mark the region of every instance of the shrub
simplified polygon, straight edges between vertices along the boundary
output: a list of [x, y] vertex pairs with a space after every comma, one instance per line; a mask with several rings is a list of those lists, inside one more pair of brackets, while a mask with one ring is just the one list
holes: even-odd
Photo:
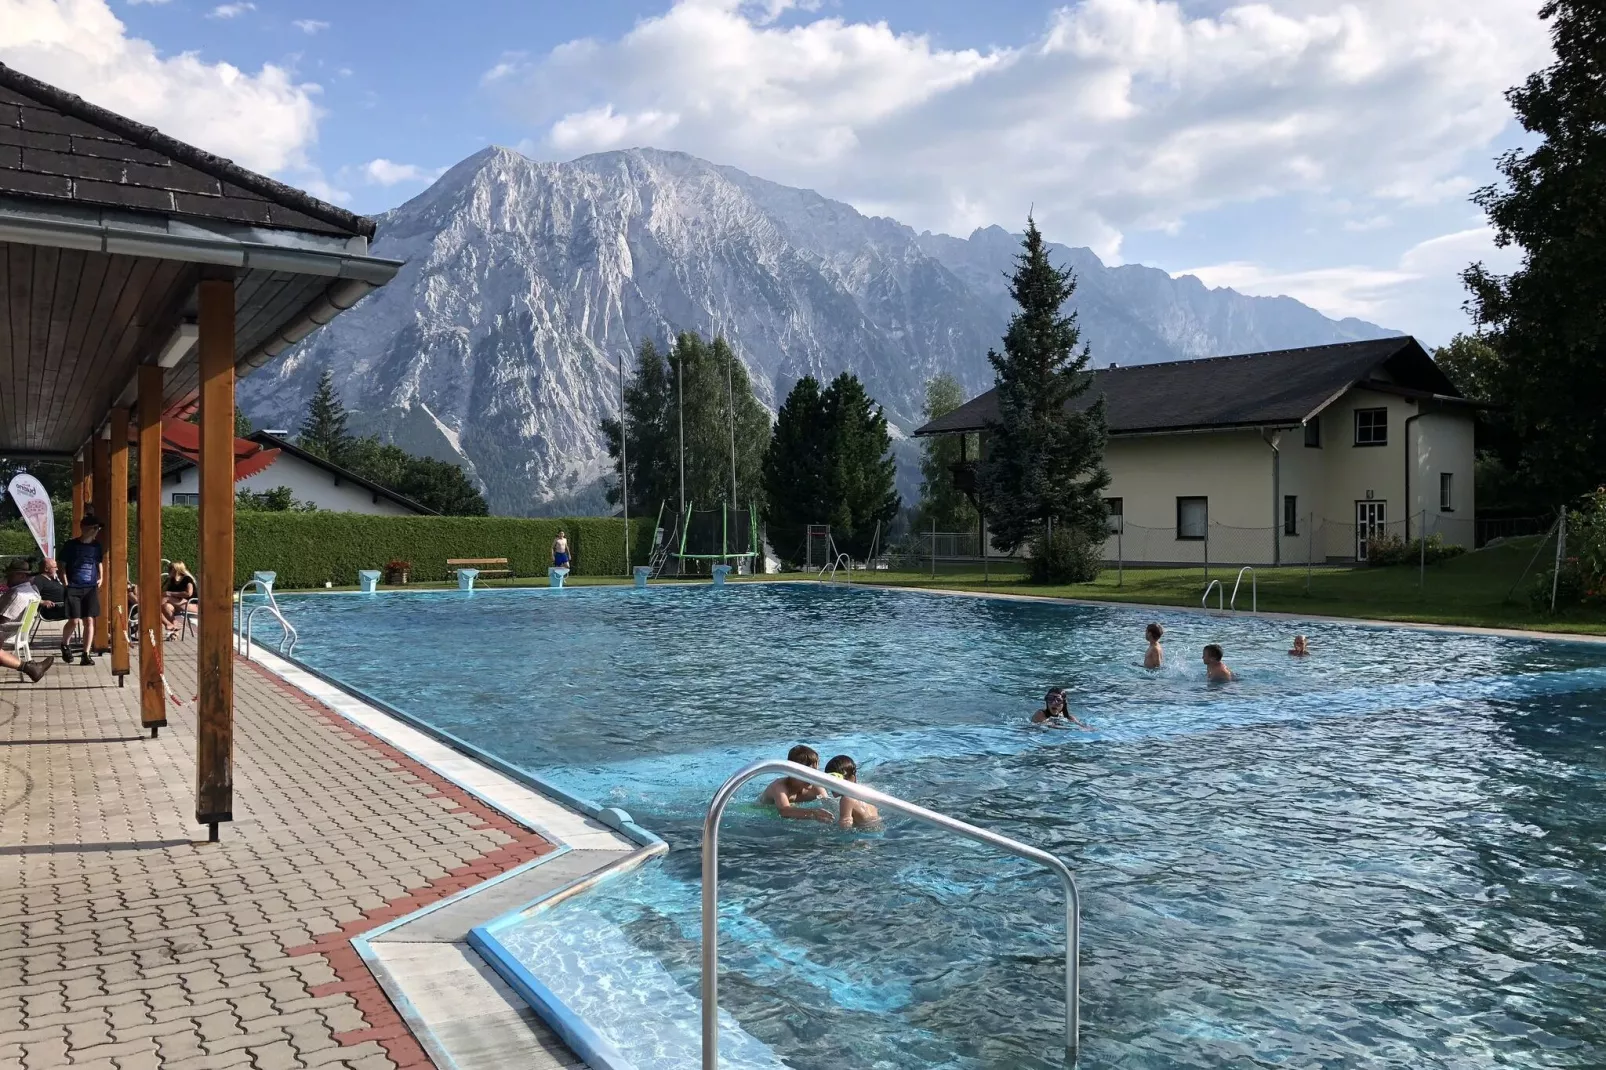
[[1600, 597], [1601, 593], [1598, 589], [1592, 591], [1578, 559], [1570, 557], [1563, 562], [1559, 572], [1554, 567], [1537, 576], [1530, 594], [1530, 603], [1536, 611], [1547, 612], [1551, 609], [1553, 591], [1555, 608], [1558, 612], [1574, 608]]
[[1367, 562], [1370, 566], [1383, 567], [1397, 565], [1433, 564], [1459, 556], [1466, 552], [1465, 547], [1446, 543], [1441, 534], [1435, 533], [1424, 541], [1420, 538], [1407, 541], [1396, 535], [1377, 536], [1369, 540]]
[[1096, 543], [1066, 526], [1056, 527], [1051, 536], [1046, 533], [1039, 534], [1032, 540], [1029, 573], [1032, 582], [1040, 584], [1067, 584], [1092, 582], [1097, 579], [1102, 563], [1102, 543]]

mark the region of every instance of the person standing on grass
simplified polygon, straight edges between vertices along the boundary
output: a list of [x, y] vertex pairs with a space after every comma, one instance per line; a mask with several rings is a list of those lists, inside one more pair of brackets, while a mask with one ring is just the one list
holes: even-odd
[[560, 529], [554, 541], [552, 548], [553, 568], [571, 568], [571, 555], [568, 541], [565, 530]]
[[93, 515], [85, 515], [81, 522], [79, 536], [62, 547], [60, 557], [66, 580], [67, 623], [63, 631], [61, 645], [63, 663], [71, 663], [69, 646], [78, 631], [82, 631], [82, 647], [80, 665], [91, 666], [96, 618], [100, 615], [99, 590], [104, 570], [104, 548], [97, 542], [101, 524]]

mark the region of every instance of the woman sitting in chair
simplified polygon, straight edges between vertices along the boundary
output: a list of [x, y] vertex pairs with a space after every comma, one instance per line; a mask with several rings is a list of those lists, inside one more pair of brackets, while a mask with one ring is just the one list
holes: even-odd
[[165, 595], [162, 612], [166, 630], [166, 639], [178, 639], [180, 633], [178, 617], [188, 611], [189, 604], [196, 598], [196, 582], [184, 562], [175, 560], [171, 563], [168, 575], [164, 585]]

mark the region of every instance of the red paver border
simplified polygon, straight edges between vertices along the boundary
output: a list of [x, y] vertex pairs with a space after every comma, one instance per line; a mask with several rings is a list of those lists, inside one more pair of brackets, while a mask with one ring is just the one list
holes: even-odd
[[322, 955], [340, 980], [308, 989], [314, 998], [341, 992], [350, 995], [369, 1026], [333, 1035], [342, 1046], [377, 1041], [401, 1070], [430, 1067], [434, 1064], [350, 942], [354, 937], [453, 895], [556, 849], [555, 845], [492, 808], [457, 785], [361, 728], [328, 706], [257, 664], [237, 658], [236, 665], [245, 665], [293, 701], [431, 788], [424, 797], [444, 797], [457, 805], [445, 809], [466, 811], [481, 820], [475, 829], [493, 828], [510, 836], [510, 842], [480, 856], [404, 896], [394, 899], [308, 944], [286, 949], [287, 956]]

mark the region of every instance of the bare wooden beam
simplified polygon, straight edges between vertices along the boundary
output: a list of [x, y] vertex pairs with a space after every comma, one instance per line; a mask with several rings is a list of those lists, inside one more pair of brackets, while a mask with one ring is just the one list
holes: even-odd
[[109, 521], [110, 485], [110, 442], [97, 431], [91, 447], [92, 471], [92, 500], [86, 510], [95, 515], [102, 525], [98, 541], [103, 551], [102, 581], [98, 593], [100, 611], [94, 623], [94, 648], [91, 652], [86, 644], [86, 653], [104, 653], [110, 648], [108, 643], [110, 611], [109, 587], [112, 574], [104, 555], [109, 543]]
[[128, 541], [129, 413], [128, 408], [113, 408], [110, 418], [111, 438], [109, 444], [109, 514], [104, 519], [108, 534], [107, 584], [110, 597], [110, 628], [111, 670], [118, 680], [118, 685], [123, 687], [130, 668], [130, 655], [128, 639], [128, 598], [129, 558]]
[[199, 532], [199, 573], [197, 771], [196, 819], [211, 827], [211, 838], [216, 840], [218, 823], [232, 820], [232, 703], [233, 693], [232, 602], [234, 563], [234, 370], [235, 302], [233, 279], [211, 279], [199, 283], [198, 371], [200, 383]]
[[139, 601], [142, 607], [139, 637], [139, 659], [141, 698], [141, 722], [154, 739], [159, 729], [166, 725], [166, 696], [161, 674], [165, 629], [160, 610], [163, 598], [161, 500], [162, 453], [161, 448], [161, 417], [164, 369], [156, 365], [141, 365], [138, 374], [138, 486], [139, 547], [138, 564]]
[[[81, 522], [89, 493], [87, 485], [87, 469], [81, 452], [74, 455], [72, 467], [72, 528], [67, 537], [72, 538], [79, 534]], [[67, 539], [59, 539], [61, 543]]]

